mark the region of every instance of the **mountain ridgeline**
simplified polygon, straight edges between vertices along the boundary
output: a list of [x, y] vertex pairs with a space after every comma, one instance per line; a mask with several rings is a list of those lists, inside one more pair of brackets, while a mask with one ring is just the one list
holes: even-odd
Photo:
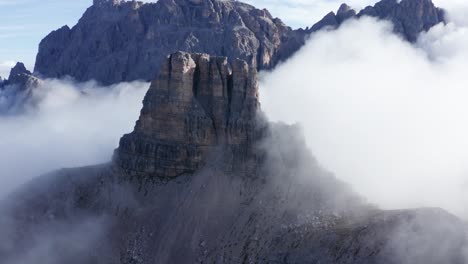
[[152, 83], [143, 103], [143, 108], [133, 132], [123, 137], [111, 163], [97, 166], [62, 170], [38, 178], [18, 190], [2, 203], [0, 218], [0, 260], [9, 264], [41, 262], [49, 264], [70, 263], [108, 264], [191, 263], [431, 263], [466, 263], [466, 223], [439, 209], [384, 211], [377, 209], [363, 201], [344, 184], [322, 168], [305, 147], [305, 141], [296, 128], [267, 122], [260, 111], [256, 68], [237, 58], [232, 63], [225, 57], [177, 52], [166, 59], [158, 76]]
[[358, 12], [343, 4], [336, 14], [332, 12], [310, 28], [294, 30], [287, 26], [279, 19], [274, 17], [265, 9], [261, 10], [247, 4], [237, 1], [205, 0], [160, 0], [155, 3], [145, 3], [134, 1], [117, 1], [101, 0], [94, 3], [73, 28], [65, 26], [51, 33], [41, 41], [34, 71], [39, 76], [50, 78], [72, 77], [79, 81], [96, 80], [105, 85], [126, 81], [141, 80], [148, 81], [154, 79], [167, 55], [179, 51], [204, 53], [216, 56], [224, 56], [230, 59], [241, 59], [255, 66], [258, 70], [271, 69], [280, 62], [287, 59], [304, 45], [307, 38], [311, 33], [326, 28], [335, 28], [348, 19], [370, 16], [393, 22], [395, 32], [411, 42], [415, 41], [420, 32], [426, 31], [435, 25], [444, 21], [444, 12], [433, 4], [431, 0], [383, 0]]

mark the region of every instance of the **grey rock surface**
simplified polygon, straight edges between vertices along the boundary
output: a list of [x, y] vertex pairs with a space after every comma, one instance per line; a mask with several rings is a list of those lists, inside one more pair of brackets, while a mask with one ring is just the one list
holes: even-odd
[[367, 15], [391, 21], [395, 27], [395, 31], [410, 41], [415, 41], [419, 33], [427, 30], [436, 24], [444, 21], [443, 11], [435, 6], [430, 0], [383, 0], [372, 7], [367, 7], [358, 14], [347, 5], [341, 5], [337, 13], [331, 12], [310, 28], [293, 30], [277, 18], [273, 18], [269, 12], [238, 1], [206, 0], [161, 0], [156, 3], [145, 3], [133, 1], [103, 1], [96, 1], [84, 14], [76, 26], [72, 28], [65, 26], [51, 33], [40, 42], [35, 68], [35, 73], [41, 76], [52, 78], [70, 76], [79, 81], [95, 80], [106, 85], [124, 81], [143, 80], [153, 80], [161, 68], [166, 56], [176, 51], [197, 52], [234, 59], [238, 58], [256, 66], [257, 70], [271, 69], [280, 62], [287, 59], [304, 45], [306, 38], [313, 32], [326, 28], [335, 28], [348, 19]]
[[[142, 113], [133, 133], [124, 136], [112, 163], [98, 166], [61, 170], [37, 179], [18, 190], [2, 203], [0, 218], [0, 259], [9, 264], [41, 262], [46, 263], [115, 263], [127, 264], [166, 263], [360, 263], [466, 263], [467, 224], [440, 209], [382, 211], [368, 205], [347, 186], [322, 168], [306, 148], [305, 140], [295, 127], [269, 123], [260, 115], [256, 116], [258, 102], [255, 70], [248, 67], [246, 62], [236, 61], [230, 64], [226, 58], [198, 54], [176, 53], [168, 58], [160, 75], [153, 83], [144, 101]], [[189, 152], [198, 148], [207, 148], [201, 152]]]
[[108, 84], [139, 79], [146, 80], [153, 80], [166, 56], [176, 51], [199, 52], [232, 58], [238, 58], [257, 65], [259, 69], [270, 69], [282, 58], [288, 57], [304, 43], [304, 35], [286, 26], [281, 20], [272, 17], [268, 11], [257, 9], [252, 6], [236, 1], [204, 0], [200, 1], [182, 0], [162, 0], [155, 3], [145, 3], [133, 1], [116, 1], [98, 1], [86, 11], [77, 25], [72, 28], [65, 26], [51, 33], [40, 43], [34, 72], [47, 77], [59, 77], [70, 75], [79, 81], [96, 80], [104, 84]]

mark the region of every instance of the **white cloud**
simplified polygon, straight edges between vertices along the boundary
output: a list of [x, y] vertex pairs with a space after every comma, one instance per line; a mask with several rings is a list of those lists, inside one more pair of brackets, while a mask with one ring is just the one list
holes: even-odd
[[[332, 11], [336, 12], [339, 7], [342, 3], [346, 3], [357, 11], [358, 11], [369, 5], [373, 5], [379, 0], [350, 0], [346, 1], [342, 0], [290, 0], [286, 1], [282, 0], [244, 0], [244, 2], [251, 4], [259, 8], [267, 8], [272, 14], [272, 15], [280, 18], [287, 24], [293, 27], [309, 27], [316, 23], [328, 13]], [[435, 5], [443, 8], [449, 12], [450, 19], [459, 22], [468, 22], [468, 17], [464, 14], [468, 6], [468, 2], [464, 0], [433, 0]]]
[[321, 32], [313, 36], [299, 53], [272, 73], [263, 75], [262, 88], [262, 104], [270, 118], [291, 123], [299, 122], [304, 128], [308, 143], [320, 161], [340, 178], [352, 184], [359, 193], [385, 208], [401, 208], [425, 206], [439, 206], [468, 218], [466, 204], [468, 200], [468, 116], [468, 76], [465, 71], [468, 66], [468, 36], [466, 28], [453, 25], [439, 25], [423, 36], [415, 47], [393, 35], [389, 24], [366, 18], [359, 21], [351, 21], [336, 31]]
[[110, 87], [99, 87], [93, 83], [77, 84], [68, 81], [54, 80], [46, 80], [43, 85], [34, 90], [34, 97], [39, 105], [26, 114], [20, 116], [0, 117], [0, 149], [5, 150], [0, 152], [0, 196], [15, 187], [19, 184], [39, 175], [59, 168], [91, 165], [110, 161], [113, 151], [118, 145], [118, 141], [123, 134], [131, 131], [142, 106], [141, 101], [150, 84], [137, 82], [131, 83], [123, 83]]
[[349, 5], [357, 10], [361, 9], [368, 5], [374, 4], [377, 0], [352, 0], [348, 1], [338, 0], [291, 0], [287, 1], [281, 0], [247, 0], [243, 1], [260, 8], [266, 8], [271, 12], [273, 16], [281, 18], [286, 24], [295, 28], [298, 27], [303, 27], [312, 26], [331, 11], [336, 12], [340, 5], [345, 2]]

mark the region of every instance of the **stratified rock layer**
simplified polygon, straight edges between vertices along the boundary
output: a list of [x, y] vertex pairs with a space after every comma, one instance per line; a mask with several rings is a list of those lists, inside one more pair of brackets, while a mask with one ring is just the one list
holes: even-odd
[[164, 177], [173, 177], [186, 173], [192, 173], [202, 166], [209, 152], [213, 152], [213, 148], [222, 147], [231, 151], [233, 155], [243, 157], [247, 155], [255, 136], [255, 122], [259, 104], [258, 99], [258, 86], [256, 76], [256, 69], [251, 67], [245, 61], [235, 60], [231, 65], [225, 57], [212, 57], [206, 54], [191, 54], [179, 52], [170, 56], [164, 64], [159, 76], [152, 84], [144, 100], [140, 118], [137, 123], [134, 132], [123, 137], [120, 142], [120, 146], [116, 153], [116, 162], [126, 171]]

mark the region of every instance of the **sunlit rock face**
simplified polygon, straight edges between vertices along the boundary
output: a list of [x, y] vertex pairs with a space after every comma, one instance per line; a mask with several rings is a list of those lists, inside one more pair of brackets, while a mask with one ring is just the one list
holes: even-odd
[[202, 166], [208, 155], [213, 149], [221, 146], [236, 156], [248, 156], [255, 137], [255, 131], [256, 115], [259, 107], [256, 69], [249, 66], [245, 61], [235, 60], [229, 64], [227, 57], [215, 57], [205, 54], [192, 54], [179, 52], [170, 56], [164, 64], [159, 76], [152, 84], [144, 100], [142, 111], [133, 133], [126, 135], [121, 139], [119, 148], [116, 152], [115, 160], [125, 171], [163, 177], [173, 177], [186, 173], [192, 173]]
[[177, 51], [198, 52], [219, 56], [225, 56], [233, 60], [237, 58], [244, 60], [260, 69], [269, 69], [281, 60], [287, 58], [304, 43], [305, 32], [292, 30], [279, 19], [273, 18], [269, 12], [238, 1], [206, 0], [193, 1], [185, 0], [162, 0], [155, 3], [143, 3], [135, 1], [102, 1], [97, 1], [84, 14], [76, 26], [72, 28], [65, 26], [51, 33], [41, 41], [34, 71], [46, 77], [60, 77], [68, 75], [79, 81], [96, 80], [104, 84], [111, 84], [124, 81], [141, 80], [153, 80], [164, 62], [167, 55]]

